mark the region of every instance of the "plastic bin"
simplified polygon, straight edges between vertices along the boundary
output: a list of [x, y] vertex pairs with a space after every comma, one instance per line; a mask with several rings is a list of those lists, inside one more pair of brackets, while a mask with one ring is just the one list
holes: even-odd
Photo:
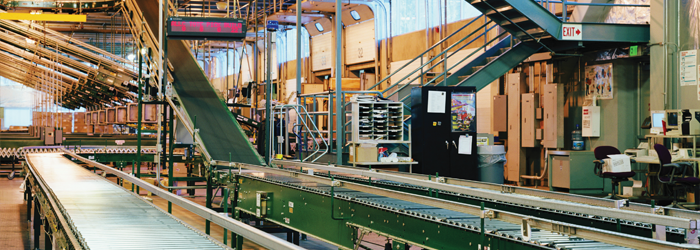
[[479, 181], [500, 184], [504, 184], [504, 164], [506, 161], [505, 153], [506, 153], [503, 145], [492, 145], [490, 146], [481, 146], [477, 147], [477, 152], [479, 156]]

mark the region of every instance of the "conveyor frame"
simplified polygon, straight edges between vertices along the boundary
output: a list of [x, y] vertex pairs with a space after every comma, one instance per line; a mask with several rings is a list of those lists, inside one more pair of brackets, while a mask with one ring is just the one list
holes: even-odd
[[96, 167], [106, 172], [113, 174], [130, 182], [150, 192], [154, 195], [158, 196], [195, 214], [207, 220], [217, 224], [226, 229], [256, 243], [261, 246], [270, 249], [290, 249], [299, 250], [303, 248], [292, 244], [274, 236], [263, 232], [251, 226], [215, 212], [214, 211], [182, 197], [178, 196], [131, 175], [100, 163], [89, 160], [75, 153], [64, 149], [64, 153], [81, 161], [90, 166]]

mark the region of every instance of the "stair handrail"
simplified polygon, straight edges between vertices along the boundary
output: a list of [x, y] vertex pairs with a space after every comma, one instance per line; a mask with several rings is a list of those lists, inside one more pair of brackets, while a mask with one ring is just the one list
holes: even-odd
[[[423, 86], [428, 86], [433, 83], [443, 75], [445, 74], [455, 67], [469, 58], [482, 48], [498, 39], [500, 37], [505, 34], [509, 34], [506, 32], [502, 32], [497, 36], [493, 38], [486, 43], [482, 46], [475, 50], [467, 56], [466, 56], [461, 60], [436, 77], [432, 79], [424, 84], [420, 85]], [[405, 96], [405, 97], [399, 100], [399, 101], [403, 102], [410, 96]], [[405, 88], [405, 86], [407, 86], [412, 82], [409, 82], [409, 83], [401, 87]], [[396, 93], [392, 93], [392, 95], [394, 94]], [[459, 86], [460, 84], [456, 85]]]
[[[445, 72], [447, 72], [463, 62], [470, 57], [475, 54], [476, 51], [479, 51], [477, 50], [476, 50], [470, 54], [471, 55], [465, 57], [455, 64], [446, 70]], [[510, 34], [507, 32], [501, 32], [501, 33], [492, 39], [483, 46], [485, 46], [496, 40], [506, 34]], [[439, 76], [426, 83], [427, 84], [429, 84], [433, 82], [434, 80], [439, 78], [440, 75], [437, 75]], [[460, 83], [455, 86], [459, 86], [461, 85], [461, 81]], [[509, 37], [507, 37], [503, 39], [507, 39]]]
[[[424, 68], [432, 62], [438, 58], [445, 54], [483, 28], [489, 27], [487, 26], [494, 21], [489, 21], [476, 29], [469, 34], [465, 36], [457, 42], [447, 48], [434, 57], [430, 60], [419, 67], [415, 69], [410, 73], [405, 76], [382, 91], [384, 94], [390, 90], [395, 86], [402, 84], [402, 82], [412, 75], [420, 70], [423, 71], [429, 71], [444, 62], [454, 54], [454, 52], [450, 55], [440, 60], [436, 63], [426, 70]], [[472, 43], [489, 32], [493, 28], [498, 27], [495, 25], [488, 29], [484, 32], [473, 39], [466, 44], [460, 47], [460, 51], [463, 47], [464, 48]], [[420, 77], [416, 77], [408, 83], [401, 87], [396, 91], [386, 96], [387, 98], [392, 96], [397, 93], [404, 88], [414, 81]], [[423, 75], [424, 73], [420, 74]]]
[[[436, 77], [432, 79], [428, 82], [420, 85], [423, 86], [427, 86], [432, 83], [436, 80], [441, 76], [445, 75], [452, 69], [457, 65], [467, 59], [498, 38], [506, 32], [503, 32], [497, 36], [478, 48], [473, 51], [470, 55], [463, 58], [459, 63], [455, 64], [446, 70]], [[434, 65], [430, 66], [426, 71], [428, 71], [438, 66], [441, 62], [445, 61], [451, 57], [456, 54], [456, 52], [464, 48], [472, 43], [486, 34], [491, 30], [498, 26], [492, 26], [491, 28], [474, 38], [468, 43], [463, 45], [457, 50], [453, 52], [449, 55]], [[388, 97], [391, 97], [396, 94], [397, 94], [402, 90], [407, 87], [419, 77], [416, 77], [407, 83], [402, 86], [398, 87], [395, 91], [390, 94], [385, 95]], [[406, 96], [399, 101], [404, 101], [409, 96]], [[451, 47], [442, 52], [448, 52], [452, 47]], [[382, 92], [390, 91], [390, 88], [388, 88]], [[395, 84], [399, 84], [402, 82], [400, 81]], [[467, 38], [472, 35], [464, 37]], [[453, 45], [459, 44], [458, 42]], [[416, 72], [410, 73], [412, 74]]]
[[[476, 21], [485, 16], [486, 15], [482, 14], [466, 24], [451, 34], [441, 40], [408, 62], [384, 78], [367, 89], [368, 90], [372, 90], [381, 84], [385, 82], [390, 79], [394, 75], [402, 70], [412, 63], [421, 58], [426, 54], [445, 42]], [[430, 63], [437, 58], [440, 54], [431, 59], [423, 65]], [[415, 71], [410, 74], [408, 74], [409, 76], [416, 72]], [[479, 28], [474, 31], [481, 29]], [[419, 69], [423, 67], [422, 65]], [[402, 78], [399, 82], [403, 80]]]

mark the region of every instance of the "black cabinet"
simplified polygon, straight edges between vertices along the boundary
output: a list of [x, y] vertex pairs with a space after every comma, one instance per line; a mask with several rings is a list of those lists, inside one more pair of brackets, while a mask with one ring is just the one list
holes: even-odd
[[[476, 87], [445, 87], [431, 86], [413, 88], [411, 94], [412, 101], [411, 106], [412, 113], [411, 124], [413, 142], [412, 147], [413, 158], [419, 163], [413, 167], [414, 172], [418, 173], [452, 177], [472, 180], [476, 180], [478, 175], [478, 160], [476, 152]], [[459, 154], [460, 136], [471, 136], [471, 154]]]

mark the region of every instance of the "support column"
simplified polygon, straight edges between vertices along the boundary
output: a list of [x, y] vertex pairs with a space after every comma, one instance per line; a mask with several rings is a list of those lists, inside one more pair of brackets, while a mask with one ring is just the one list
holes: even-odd
[[[142, 53], [143, 48], [140, 48], [138, 52], [138, 78], [137, 82], [138, 86], [138, 94], [137, 129], [137, 141], [136, 164], [134, 166], [137, 178], [140, 178], [141, 160], [142, 153], [141, 150], [141, 140], [142, 134], [141, 132], [142, 128], [143, 96], [143, 82], [142, 75], [143, 51]], [[139, 195], [139, 186], [135, 186], [136, 192]], [[132, 183], [132, 191], [134, 188], [135, 184]], [[134, 170], [131, 171], [134, 172]]]
[[343, 119], [345, 115], [342, 106], [343, 97], [342, 92], [342, 41], [342, 0], [336, 0], [336, 14], [335, 19], [336, 29], [335, 27], [336, 35], [335, 67], [334, 71], [336, 82], [336, 103], [335, 101], [336, 127], [336, 165], [342, 165], [344, 129], [344, 123]]

